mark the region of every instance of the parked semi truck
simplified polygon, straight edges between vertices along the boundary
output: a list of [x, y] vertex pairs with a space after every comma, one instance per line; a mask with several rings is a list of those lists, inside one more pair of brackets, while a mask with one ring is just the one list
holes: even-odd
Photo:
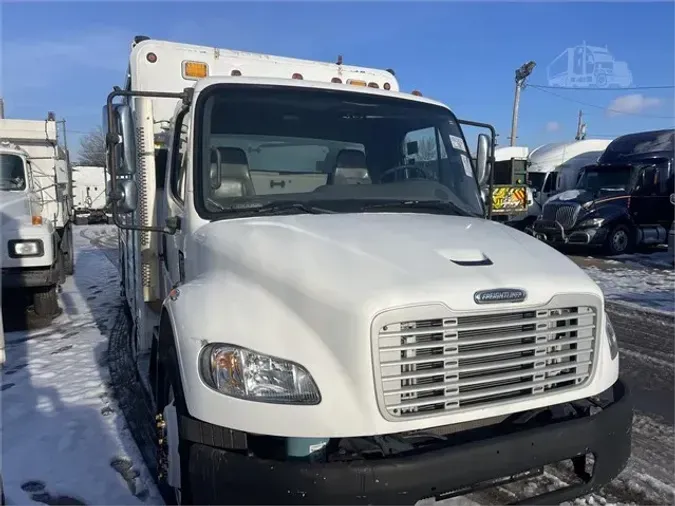
[[[480, 188], [488, 178], [494, 155], [494, 129], [489, 125], [459, 120], [445, 104], [401, 90], [392, 71], [204, 47], [137, 37], [131, 48], [126, 84], [110, 92], [104, 112], [114, 221], [119, 228], [122, 287], [133, 323], [130, 351], [156, 413], [157, 479], [171, 501], [188, 504], [412, 504], [421, 499], [464, 495], [475, 488], [535, 476], [546, 465], [569, 459], [581, 481], [537, 497], [542, 503], [555, 503], [587, 493], [612, 480], [624, 467], [630, 454], [632, 407], [629, 391], [619, 377], [618, 345], [600, 288], [569, 259], [527, 234], [488, 219]], [[470, 159], [462, 125], [484, 126], [488, 133], [479, 134], [475, 164]], [[417, 158], [421, 143], [437, 146], [433, 153]], [[592, 472], [585, 469], [592, 453], [596, 459]]]
[[75, 222], [80, 223], [94, 224], [101, 223], [108, 223], [110, 217], [107, 211], [106, 178], [105, 167], [91, 166], [81, 166], [79, 165], [73, 168], [73, 185], [74, 189], [73, 194]]
[[576, 186], [581, 170], [585, 166], [596, 162], [609, 144], [612, 139], [584, 139], [568, 142], [550, 143], [539, 146], [531, 151], [528, 156], [527, 183], [532, 192], [533, 198], [527, 214], [535, 219], [541, 212], [543, 206], [548, 199], [557, 193], [571, 189]]
[[57, 123], [53, 113], [49, 113], [47, 120], [0, 119], [0, 189], [2, 197], [0, 208], [3, 247], [2, 256], [2, 292], [18, 291], [31, 297], [35, 313], [39, 316], [50, 317], [58, 313], [56, 288], [74, 271], [74, 257], [72, 231], [72, 179], [67, 150], [57, 140]]
[[675, 147], [675, 129], [665, 129], [634, 133], [618, 137], [610, 142], [595, 164], [591, 163], [581, 168], [575, 187], [551, 197], [544, 205], [541, 214], [533, 224], [533, 232], [536, 237], [552, 245], [574, 244], [605, 249], [608, 254], [617, 255], [631, 252], [637, 245], [667, 245], [668, 233], [673, 223], [675, 195], [673, 164]]

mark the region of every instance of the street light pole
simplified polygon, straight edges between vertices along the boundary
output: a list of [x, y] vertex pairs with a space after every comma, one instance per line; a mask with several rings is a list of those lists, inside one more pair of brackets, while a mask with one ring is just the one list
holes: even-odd
[[516, 84], [512, 118], [510, 142], [510, 146], [515, 146], [517, 135], [517, 129], [519, 106], [521, 91], [524, 86], [525, 80], [532, 72], [536, 64], [534, 61], [529, 61], [528, 63], [524, 64], [515, 71], [515, 80]]

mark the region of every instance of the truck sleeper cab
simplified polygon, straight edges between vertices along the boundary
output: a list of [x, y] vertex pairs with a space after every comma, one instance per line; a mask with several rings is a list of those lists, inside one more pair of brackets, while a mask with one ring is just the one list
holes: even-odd
[[553, 245], [572, 244], [601, 248], [611, 255], [629, 253], [639, 245], [667, 244], [669, 230], [673, 222], [673, 156], [675, 130], [661, 130], [625, 135], [611, 142], [596, 164], [588, 165], [582, 169], [575, 189], [563, 192], [549, 199], [533, 227], [535, 236]]
[[[181, 75], [181, 64], [202, 50], [160, 41], [141, 41], [132, 49], [129, 87], [109, 94], [106, 119], [113, 218], [122, 231], [123, 267], [141, 275], [125, 274], [123, 288], [134, 322], [133, 355], [150, 390], [156, 415], [158, 481], [173, 501], [202, 504], [410, 504], [422, 499], [466, 494], [475, 487], [534, 475], [545, 465], [571, 458], [582, 483], [536, 498], [546, 504], [582, 495], [614, 479], [629, 457], [632, 406], [628, 390], [618, 378], [618, 347], [600, 289], [577, 266], [530, 236], [486, 219], [481, 193], [495, 140], [480, 136], [475, 165], [471, 163], [460, 122], [444, 104], [393, 90], [331, 82], [341, 70], [343, 83], [349, 80], [348, 70], [331, 67], [312, 82], [291, 77], [298, 72], [293, 61], [270, 67], [287, 76], [231, 77], [222, 49], [217, 63], [203, 47], [207, 66], [224, 65], [181, 92], [183, 81], [145, 72], [139, 61], [175, 62], [174, 74]], [[591, 475], [583, 469], [589, 452], [596, 458]], [[167, 121], [166, 131], [148, 135], [159, 121]], [[147, 155], [155, 140], [161, 147], [156, 159]], [[170, 117], [161, 114], [170, 98], [175, 103]], [[153, 74], [159, 79], [153, 92], [147, 83]], [[436, 146], [432, 153], [420, 153], [422, 144]], [[165, 158], [165, 171], [153, 166]]]

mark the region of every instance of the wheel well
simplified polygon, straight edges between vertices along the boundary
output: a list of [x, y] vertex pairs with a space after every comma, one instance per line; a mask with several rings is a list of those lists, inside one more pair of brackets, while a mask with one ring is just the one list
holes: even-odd
[[173, 332], [170, 318], [166, 309], [162, 309], [157, 339], [153, 339], [152, 348], [152, 353], [151, 366], [154, 378], [152, 378], [155, 392], [155, 399], [158, 406], [166, 394], [164, 391], [164, 383], [163, 379], [166, 372], [166, 364], [165, 362], [167, 350], [175, 347]]

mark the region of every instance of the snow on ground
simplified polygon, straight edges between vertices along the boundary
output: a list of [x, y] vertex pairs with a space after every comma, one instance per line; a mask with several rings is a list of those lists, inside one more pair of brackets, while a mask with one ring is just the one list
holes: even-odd
[[[671, 314], [675, 313], [675, 271], [671, 268], [657, 268], [648, 266], [644, 259], [634, 256], [628, 265], [618, 261], [605, 261], [605, 265], [601, 268], [595, 265], [585, 266], [584, 269], [595, 282], [600, 286], [608, 300], [617, 301], [639, 306], [642, 308], [665, 312]], [[654, 255], [648, 255], [650, 259]]]
[[0, 397], [2, 412], [1, 429], [3, 466], [2, 475], [8, 504], [163, 504], [122, 416], [115, 405], [106, 365], [107, 343], [106, 331], [112, 324], [119, 303], [116, 268], [79, 233], [104, 235], [105, 227], [77, 228], [74, 239], [76, 247], [76, 276], [68, 278], [60, 295], [60, 304], [64, 311], [46, 330], [5, 333], [7, 360], [3, 370]]

